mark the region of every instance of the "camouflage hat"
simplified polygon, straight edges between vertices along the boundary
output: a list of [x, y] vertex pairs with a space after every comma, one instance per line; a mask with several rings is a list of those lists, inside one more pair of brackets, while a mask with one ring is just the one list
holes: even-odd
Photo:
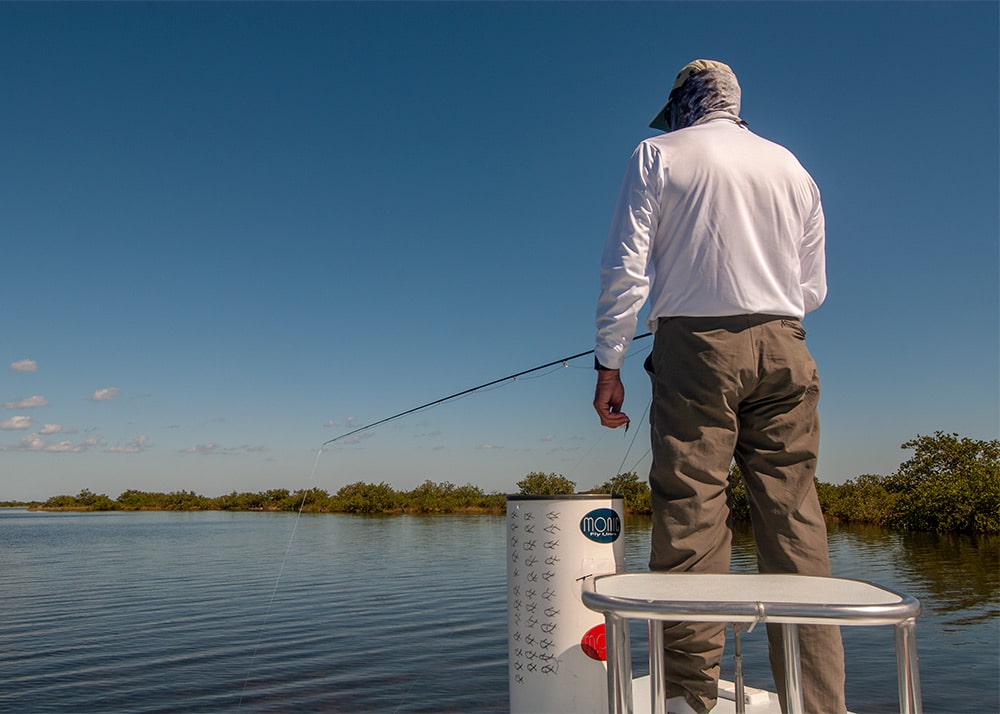
[[671, 131], [666, 119], [673, 94], [678, 89], [692, 76], [706, 70], [723, 70], [735, 75], [730, 67], [726, 64], [715, 60], [697, 59], [687, 64], [677, 75], [667, 102], [650, 123], [648, 127], [664, 131]]

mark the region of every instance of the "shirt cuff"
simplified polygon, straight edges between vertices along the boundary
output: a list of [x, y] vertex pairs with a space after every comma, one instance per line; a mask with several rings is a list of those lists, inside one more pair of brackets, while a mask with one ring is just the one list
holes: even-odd
[[607, 367], [601, 364], [596, 356], [594, 358], [594, 369], [600, 371], [617, 371], [616, 368]]

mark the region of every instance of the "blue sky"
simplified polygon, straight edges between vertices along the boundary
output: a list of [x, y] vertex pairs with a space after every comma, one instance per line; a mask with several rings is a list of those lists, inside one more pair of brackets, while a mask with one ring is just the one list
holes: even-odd
[[591, 348], [600, 255], [625, 163], [683, 64], [701, 56], [731, 64], [744, 87], [743, 115], [754, 131], [793, 150], [821, 187], [827, 216], [830, 298], [804, 322], [823, 378], [821, 479], [835, 484], [864, 473], [890, 474], [909, 455], [902, 442], [938, 430], [995, 439], [1000, 431], [998, 368], [998, 6], [994, 3], [708, 3], [0, 4], [0, 132], [0, 227], [5, 252], [0, 340], [0, 499], [37, 499], [87, 488], [114, 496], [126, 489], [220, 493], [315, 486], [332, 491], [351, 481], [385, 481], [402, 490], [429, 479], [509, 492], [528, 471], [560, 472], [586, 490], [623, 468], [646, 474], [648, 384], [640, 364], [650, 341], [637, 342], [623, 372], [634, 432], [602, 430], [592, 409], [593, 373], [588, 358], [416, 414], [333, 444], [315, 461], [318, 445], [352, 429], [463, 389]]

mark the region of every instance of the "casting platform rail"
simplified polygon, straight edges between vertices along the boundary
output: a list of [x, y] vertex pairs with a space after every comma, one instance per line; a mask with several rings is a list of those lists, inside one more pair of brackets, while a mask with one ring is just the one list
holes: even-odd
[[650, 629], [650, 682], [653, 714], [665, 714], [665, 684], [663, 674], [663, 634], [659, 622], [668, 621], [749, 623], [751, 629], [759, 623], [781, 624], [786, 662], [785, 684], [789, 714], [803, 714], [801, 675], [797, 626], [802, 624], [853, 626], [890, 625], [894, 626], [900, 714], [922, 714], [914, 623], [920, 612], [919, 600], [864, 581], [839, 578], [796, 575], [668, 573], [635, 573], [599, 576], [585, 580], [581, 599], [589, 609], [604, 613], [606, 622], [609, 709], [612, 714], [632, 714], [632, 682], [628, 630], [628, 619], [646, 619]]

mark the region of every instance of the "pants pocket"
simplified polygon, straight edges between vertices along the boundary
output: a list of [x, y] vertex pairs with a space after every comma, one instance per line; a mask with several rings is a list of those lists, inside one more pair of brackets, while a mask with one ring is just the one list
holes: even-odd
[[792, 332], [795, 336], [797, 338], [804, 341], [807, 333], [798, 320], [782, 319], [781, 322], [782, 327]]

